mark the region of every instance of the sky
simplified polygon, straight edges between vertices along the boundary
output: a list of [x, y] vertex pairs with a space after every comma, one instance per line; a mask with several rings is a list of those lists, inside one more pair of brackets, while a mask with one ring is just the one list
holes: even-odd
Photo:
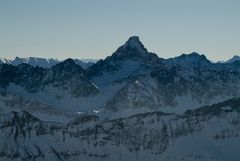
[[139, 36], [148, 51], [156, 53], [159, 57], [168, 58], [177, 56], [186, 53], [197, 52], [205, 55], [211, 60], [219, 61], [228, 59], [235, 55], [240, 55], [240, 0], [120, 0], [17, 0], [0, 0], [0, 57], [13, 58], [16, 56], [23, 57], [29, 57], [29, 56], [61, 59], [72, 58], [91, 58], [95, 59], [104, 58], [110, 55], [130, 37], [134, 35]]

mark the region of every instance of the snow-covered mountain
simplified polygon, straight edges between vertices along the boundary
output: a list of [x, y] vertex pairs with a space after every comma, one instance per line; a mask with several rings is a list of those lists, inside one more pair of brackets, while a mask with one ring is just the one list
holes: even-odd
[[212, 63], [206, 57], [195, 52], [190, 54], [184, 54], [178, 57], [167, 59], [159, 58], [156, 54], [148, 52], [137, 36], [129, 38], [127, 42], [121, 46], [110, 56], [103, 60], [97, 62], [85, 70], [76, 63], [76, 60], [68, 59], [49, 68], [44, 68], [36, 67], [25, 64], [14, 66], [3, 64], [0, 70], [0, 74], [2, 78], [0, 82], [1, 87], [6, 89], [6, 91], [29, 99], [33, 99], [66, 111], [82, 112], [86, 112], [94, 110], [101, 110], [101, 114], [105, 117], [124, 117], [141, 112], [149, 112], [159, 110], [166, 112], [170, 112], [181, 113], [190, 108], [196, 108], [208, 104], [216, 103], [230, 98], [239, 96], [240, 90], [240, 79], [239, 75], [240, 69], [240, 63], [236, 61], [232, 63]]
[[214, 63], [208, 60], [206, 56], [195, 52], [168, 59], [159, 58], [156, 54], [149, 52], [144, 46], [137, 36], [131, 37], [111, 55], [85, 68], [78, 60], [68, 59], [45, 67], [28, 62], [16, 64], [6, 59], [1, 59], [0, 70], [0, 138], [6, 138], [0, 140], [0, 159], [11, 160], [93, 160], [113, 161], [126, 160], [151, 160], [155, 161], [160, 160], [178, 161], [183, 160], [197, 161], [214, 160], [220, 161], [239, 160], [239, 154], [234, 150], [240, 147], [239, 137], [240, 109], [240, 61], [234, 61], [226, 63]]
[[190, 54], [184, 54], [178, 57], [167, 59], [159, 58], [155, 53], [148, 52], [137, 36], [129, 37], [127, 42], [121, 46], [110, 56], [103, 60], [100, 60], [85, 70], [81, 66], [76, 63], [76, 60], [68, 59], [49, 68], [36, 67], [25, 64], [14, 66], [3, 64], [0, 69], [0, 75], [2, 78], [0, 81], [0, 86], [10, 93], [16, 94], [29, 99], [33, 99], [66, 111], [82, 112], [86, 112], [94, 110], [101, 110], [104, 117], [124, 117], [141, 112], [149, 112], [159, 110], [166, 112], [170, 112], [181, 113], [190, 108], [196, 108], [208, 104], [216, 103], [230, 98], [239, 96], [240, 90], [240, 79], [239, 75], [240, 69], [240, 64], [237, 60], [231, 63], [213, 63], [204, 56], [195, 52]]
[[240, 99], [236, 98], [227, 101], [209, 106], [205, 106], [194, 110], [190, 110], [180, 115], [158, 112], [145, 113], [136, 115], [130, 117], [103, 121], [98, 117], [94, 115], [85, 115], [74, 119], [67, 124], [42, 121], [25, 111], [13, 112], [6, 114], [0, 116], [0, 138], [5, 138], [0, 140], [0, 156], [1, 160], [14, 160], [18, 161], [27, 160], [32, 160], [77, 161], [82, 161], [86, 160], [93, 161], [99, 160], [108, 161], [117, 161], [121, 160], [142, 161], [149, 160], [156, 161], [160, 160], [177, 161], [203, 161], [207, 160], [222, 161], [238, 161], [240, 157], [238, 150], [240, 143]]
[[10, 64], [11, 64], [11, 60], [5, 58], [1, 58], [0, 56], [0, 64], [5, 64], [3, 63]]
[[[15, 66], [19, 65], [23, 63], [25, 63], [35, 67], [37, 66], [45, 68], [50, 68], [55, 65], [61, 62], [63, 61], [61, 61], [56, 59], [50, 58], [51, 59], [43, 58], [32, 57], [26, 58], [22, 58], [16, 57], [16, 58], [12, 60], [0, 57], [0, 64], [6, 63], [7, 64], [15, 65]], [[83, 68], [85, 69], [89, 67], [97, 61], [93, 59], [85, 59], [81, 60], [77, 59], [74, 59], [75, 63], [79, 65]]]
[[81, 101], [81, 98], [91, 97], [99, 93], [98, 89], [92, 81], [87, 78], [85, 74], [85, 70], [80, 66], [76, 64], [74, 60], [70, 59], [65, 60], [65, 61], [53, 66], [50, 68], [33, 67], [33, 66], [26, 64], [21, 64], [17, 66], [7, 65], [9, 64], [3, 64], [0, 69], [0, 75], [2, 79], [0, 79], [0, 86], [8, 92], [14, 94], [31, 99], [35, 99], [42, 102], [53, 106], [62, 108], [68, 111], [79, 109], [78, 108]]
[[225, 62], [226, 63], [231, 63], [235, 61], [240, 61], [240, 56], [236, 55], [234, 56], [232, 56], [234, 57]]

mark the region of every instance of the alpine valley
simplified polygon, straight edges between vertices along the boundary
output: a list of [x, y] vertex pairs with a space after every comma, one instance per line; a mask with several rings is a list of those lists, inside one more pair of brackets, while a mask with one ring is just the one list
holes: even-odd
[[95, 62], [88, 62], [70, 58], [63, 61], [53, 59], [35, 58], [16, 58], [12, 60], [0, 58], [0, 160], [10, 161], [240, 161], [239, 151], [240, 147], [240, 60], [238, 56], [228, 61], [215, 63], [209, 61], [206, 57], [195, 52], [168, 59], [159, 58], [157, 54], [149, 52], [140, 41], [138, 36], [133, 36], [123, 45], [118, 48], [112, 55]]

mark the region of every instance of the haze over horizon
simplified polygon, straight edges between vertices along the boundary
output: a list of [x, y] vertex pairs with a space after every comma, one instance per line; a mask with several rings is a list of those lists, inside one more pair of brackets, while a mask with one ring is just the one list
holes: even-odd
[[240, 10], [239, 12], [240, 1], [234, 0], [212, 0], [194, 1], [190, 0], [176, 1], [152, 0], [154, 1], [135, 0], [129, 1], [125, 0], [120, 2], [107, 0], [99, 1], [52, 0], [34, 1], [27, 0], [23, 2], [15, 0], [4, 0], [0, 2], [0, 31], [1, 35], [0, 40], [0, 57], [13, 58], [16, 56], [23, 57], [28, 57], [32, 56], [50, 58], [65, 59], [69, 57], [74, 58], [90, 58], [95, 59], [104, 58], [111, 54], [131, 36], [135, 35], [140, 37], [140, 39], [148, 51], [156, 53], [160, 57], [166, 58], [178, 56], [183, 53], [197, 52], [205, 55], [211, 60], [217, 61], [230, 59], [234, 55], [239, 55], [240, 29]]

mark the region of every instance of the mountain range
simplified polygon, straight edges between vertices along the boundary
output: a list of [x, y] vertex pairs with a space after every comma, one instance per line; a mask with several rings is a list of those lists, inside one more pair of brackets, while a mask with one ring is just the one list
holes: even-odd
[[[35, 67], [37, 66], [45, 68], [50, 68], [55, 65], [61, 62], [60, 60], [51, 58], [50, 59], [44, 58], [33, 57], [23, 58], [15, 57], [15, 59], [11, 60], [12, 59], [1, 58], [0, 56], [0, 64], [10, 64], [16, 66], [25, 63]], [[83, 68], [85, 69], [87, 68], [96, 62], [98, 60], [90, 59], [84, 59], [78, 60], [80, 59], [74, 59], [75, 63], [79, 65]]]
[[25, 59], [17, 58], [13, 60], [1, 59], [0, 70], [0, 138], [5, 138], [0, 140], [0, 160], [65, 160], [74, 161], [90, 160], [117, 161], [124, 160], [139, 161], [150, 160], [154, 161], [161, 160], [178, 161], [182, 160], [197, 161], [213, 160], [222, 161], [238, 161], [240, 156], [236, 149], [240, 148], [240, 98], [240, 60], [236, 57], [224, 63], [214, 63], [208, 60], [206, 56], [195, 52], [167, 59], [160, 58], [157, 54], [148, 51], [136, 35], [128, 39], [126, 43], [119, 47], [112, 55], [93, 63], [85, 63], [76, 59], [67, 59], [63, 61], [52, 59], [33, 58]]

